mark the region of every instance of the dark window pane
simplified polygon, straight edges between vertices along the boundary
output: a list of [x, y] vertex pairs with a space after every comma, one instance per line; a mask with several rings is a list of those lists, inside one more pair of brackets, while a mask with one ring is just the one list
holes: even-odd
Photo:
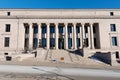
[[116, 31], [116, 27], [115, 24], [110, 24], [110, 26], [111, 32], [112, 32]]
[[59, 32], [60, 34], [63, 33], [63, 26], [59, 26]]
[[6, 24], [6, 32], [10, 32], [10, 24]]
[[112, 37], [112, 44], [113, 46], [117, 46], [117, 38], [116, 37]]
[[50, 26], [50, 33], [55, 33], [55, 27], [54, 26]]
[[72, 27], [70, 26], [68, 26], [68, 34], [72, 33]]
[[28, 34], [29, 32], [29, 26], [26, 26], [25, 29], [25, 33]]
[[42, 46], [45, 47], [46, 45], [46, 38], [42, 38]]
[[80, 27], [78, 25], [76, 28], [76, 33], [80, 33]]
[[88, 33], [88, 27], [85, 26], [85, 33]]
[[34, 34], [38, 33], [38, 27], [34, 27]]
[[7, 16], [10, 16], [10, 12], [7, 12]]
[[9, 37], [5, 37], [4, 45], [5, 47], [9, 47]]
[[110, 12], [110, 16], [114, 16], [114, 13], [112, 12]]
[[72, 38], [68, 38], [68, 47], [71, 48], [72, 46]]
[[42, 26], [42, 34], [45, 34], [47, 30], [45, 29], [47, 29], [45, 25], [43, 28]]
[[116, 52], [116, 58], [119, 58], [119, 52]]

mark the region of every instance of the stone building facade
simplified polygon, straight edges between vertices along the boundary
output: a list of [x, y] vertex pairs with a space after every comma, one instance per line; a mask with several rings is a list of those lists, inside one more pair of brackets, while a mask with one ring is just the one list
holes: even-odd
[[84, 55], [84, 56], [88, 57], [96, 53], [108, 53], [112, 54], [113, 53], [115, 57], [114, 59], [119, 59], [120, 53], [120, 25], [120, 9], [0, 9], [0, 53], [3, 54], [7, 53], [9, 54], [14, 53], [18, 53], [22, 51], [29, 50], [35, 50], [39, 48], [50, 49], [72, 49], [76, 50], [78, 49], [82, 51]]

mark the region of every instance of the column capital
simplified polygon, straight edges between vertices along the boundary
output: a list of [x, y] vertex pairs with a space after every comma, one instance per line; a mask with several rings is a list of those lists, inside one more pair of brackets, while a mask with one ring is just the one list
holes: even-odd
[[64, 25], [68, 25], [68, 23], [64, 23]]
[[72, 23], [74, 27], [74, 25], [77, 25], [77, 23]]
[[84, 24], [86, 23], [81, 23], [82, 26], [86, 25]]
[[32, 27], [33, 23], [28, 23], [30, 27], [31, 25]]
[[94, 24], [95, 23], [90, 23], [89, 22], [90, 26]]
[[59, 23], [54, 23], [56, 27], [56, 25], [59, 25]]
[[40, 25], [41, 27], [42, 23], [37, 23], [39, 27]]
[[44, 23], [48, 26], [51, 24], [49, 23]]

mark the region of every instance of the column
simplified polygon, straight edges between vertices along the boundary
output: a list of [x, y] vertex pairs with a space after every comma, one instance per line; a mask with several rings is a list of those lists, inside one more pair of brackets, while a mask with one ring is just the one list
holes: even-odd
[[29, 49], [32, 50], [33, 48], [33, 28], [32, 24], [29, 24]]
[[47, 44], [47, 49], [49, 49], [50, 45], [50, 37], [49, 39], [50, 33], [50, 29], [49, 31], [50, 27], [49, 29], [49, 24], [45, 24], [47, 25], [47, 42], [46, 46]]
[[56, 22], [55, 27], [55, 48], [58, 49], [58, 35], [59, 37], [58, 32], [58, 24]]
[[89, 45], [88, 43], [88, 48], [91, 48], [91, 43], [90, 32], [90, 26], [88, 26], [88, 39]]
[[91, 49], [94, 49], [94, 39], [93, 28], [93, 24], [90, 24], [90, 28], [91, 38]]
[[77, 49], [77, 47], [76, 43], [77, 45], [76, 40], [76, 24], [74, 22], [73, 27], [73, 42], [74, 40], [73, 44], [73, 48], [76, 49]]
[[65, 24], [65, 34], [64, 43], [65, 41], [64, 48], [67, 49], [68, 49], [68, 35], [67, 24]]
[[38, 24], [38, 47], [40, 47], [41, 37], [41, 24]]
[[82, 34], [81, 39], [81, 44], [82, 42], [81, 47], [82, 48], [84, 48], [84, 44], [85, 34], [84, 24], [80, 24], [82, 25], [82, 29], [81, 32], [82, 30], [81, 36]]

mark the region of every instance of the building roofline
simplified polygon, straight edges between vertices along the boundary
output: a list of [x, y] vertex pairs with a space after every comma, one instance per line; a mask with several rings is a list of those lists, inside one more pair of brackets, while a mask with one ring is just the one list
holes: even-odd
[[51, 10], [49, 11], [54, 10], [75, 10], [88, 11], [95, 11], [93, 10], [102, 11], [116, 11], [120, 10], [120, 8], [0, 8], [0, 10], [4, 10], [2, 11], [6, 10], [4, 11], [9, 10], [21, 10], [19, 11], [24, 10], [31, 10], [36, 11], [39, 10], [37, 11], [42, 10]]

